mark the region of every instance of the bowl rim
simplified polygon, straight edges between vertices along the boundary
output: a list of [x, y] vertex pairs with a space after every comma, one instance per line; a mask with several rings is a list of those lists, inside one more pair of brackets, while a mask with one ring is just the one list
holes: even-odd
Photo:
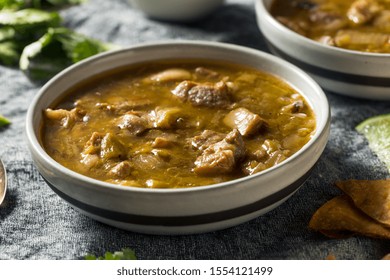
[[132, 7], [140, 11], [146, 15], [152, 18], [158, 19], [169, 22], [191, 22], [206, 16], [210, 14], [214, 10], [223, 5], [226, 0], [193, 0], [189, 1], [173, 0], [166, 1], [144, 0], [127, 0]]
[[[326, 51], [333, 55], [339, 55], [354, 56], [358, 55], [362, 57], [373, 58], [390, 58], [390, 53], [380, 53], [368, 52], [353, 50], [322, 44], [314, 40], [301, 35], [285, 26], [278, 21], [270, 14], [269, 10], [265, 7], [264, 2], [268, 0], [255, 0], [255, 8], [258, 19], [262, 19], [270, 24], [280, 32], [284, 33], [293, 40], [307, 45], [311, 47], [317, 51]], [[270, 0], [271, 2], [276, 1], [274, 0]]]
[[[215, 42], [198, 40], [165, 40], [138, 44], [120, 49], [106, 52], [92, 56], [66, 68], [49, 80], [38, 92], [34, 97], [28, 109], [25, 123], [26, 127], [25, 129], [29, 149], [32, 154], [38, 155], [43, 162], [53, 168], [63, 176], [69, 177], [85, 183], [90, 187], [116, 190], [121, 191], [139, 193], [155, 193], [166, 194], [194, 192], [200, 192], [233, 186], [239, 183], [255, 180], [257, 177], [264, 176], [291, 163], [300, 157], [329, 131], [330, 127], [330, 107], [326, 96], [321, 87], [305, 72], [294, 65], [282, 59], [270, 54], [256, 49], [228, 43]], [[139, 49], [166, 47], [189, 46], [203, 48], [213, 47], [242, 53], [255, 55], [264, 60], [281, 65], [298, 75], [304, 78], [306, 84], [313, 88], [322, 99], [321, 105], [324, 109], [323, 116], [323, 121], [319, 123], [318, 118], [316, 113], [316, 119], [317, 123], [315, 132], [312, 137], [304, 146], [291, 156], [284, 161], [270, 168], [255, 174], [220, 183], [202, 186], [197, 186], [185, 188], [170, 188], [162, 189], [144, 188], [132, 186], [124, 186], [117, 184], [107, 182], [92, 178], [67, 168], [56, 161], [44, 150], [39, 141], [33, 125], [37, 106], [40, 101], [41, 97], [57, 80], [65, 78], [68, 73], [100, 59], [118, 55], [122, 53], [133, 52]], [[276, 76], [279, 78], [293, 86], [290, 82], [282, 77]], [[312, 105], [312, 101], [303, 93], [306, 100]]]

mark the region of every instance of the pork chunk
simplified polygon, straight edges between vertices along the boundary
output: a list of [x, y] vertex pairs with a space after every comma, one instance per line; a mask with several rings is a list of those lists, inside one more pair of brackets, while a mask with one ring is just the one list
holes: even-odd
[[229, 149], [222, 149], [218, 150], [208, 150], [199, 157], [197, 159], [195, 162], [196, 167], [194, 169], [195, 173], [199, 175], [205, 176], [209, 176], [219, 174], [226, 174], [232, 172], [235, 165], [235, 160], [233, 151]]
[[238, 108], [233, 110], [225, 116], [224, 121], [225, 125], [231, 128], [237, 128], [240, 133], [244, 136], [249, 136], [254, 134], [258, 132], [262, 125], [263, 125], [264, 121], [261, 117], [245, 108]]
[[191, 73], [188, 71], [184, 69], [176, 68], [171, 68], [155, 74], [147, 78], [154, 82], [167, 82], [171, 81], [184, 80], [191, 79]]
[[292, 103], [285, 106], [281, 109], [282, 114], [283, 113], [290, 113], [292, 114], [299, 113], [304, 109], [305, 105], [303, 101], [301, 100], [297, 100], [293, 102]]
[[193, 147], [198, 150], [202, 151], [208, 148], [209, 146], [214, 144], [224, 139], [227, 136], [223, 133], [221, 133], [210, 130], [204, 130], [201, 134], [192, 138], [191, 141], [192, 147]]
[[94, 132], [86, 143], [84, 147], [83, 154], [96, 154], [100, 153], [101, 146], [101, 142], [104, 136], [104, 134], [102, 133]]
[[177, 123], [177, 121], [183, 114], [182, 110], [181, 109], [177, 107], [167, 108], [161, 108], [157, 107], [156, 110], [152, 111], [151, 116], [153, 120], [153, 127], [156, 128], [166, 129], [170, 129], [174, 128]]
[[197, 83], [190, 81], [184, 81], [177, 85], [176, 88], [171, 92], [177, 97], [184, 102], [189, 102], [194, 106], [217, 107], [227, 107], [230, 103], [230, 95], [229, 88], [225, 82], [221, 81], [215, 84], [209, 83]]
[[71, 110], [59, 109], [54, 110], [50, 109], [46, 109], [44, 113], [47, 118], [51, 120], [58, 121], [62, 127], [63, 126], [65, 128], [69, 128], [73, 126], [77, 121], [82, 121], [82, 120], [86, 113], [84, 111], [77, 108], [75, 108]]
[[322, 44], [330, 46], [335, 46], [334, 38], [330, 36], [326, 35], [322, 36], [318, 37], [320, 38], [316, 38], [316, 41]]
[[132, 100], [129, 100], [122, 102], [109, 103], [105, 102], [101, 103], [97, 103], [96, 106], [98, 108], [105, 111], [108, 111], [115, 114], [123, 114], [129, 111], [142, 109], [152, 104], [151, 100], [145, 99], [136, 99]]
[[373, 0], [356, 0], [358, 1], [354, 1], [347, 12], [347, 16], [350, 21], [354, 24], [357, 25], [361, 25], [366, 23], [373, 19], [380, 11], [381, 9], [380, 5], [375, 1]]
[[202, 77], [211, 78], [215, 78], [219, 77], [219, 73], [216, 72], [210, 69], [203, 67], [198, 67], [195, 69], [195, 73], [199, 76]]
[[347, 19], [337, 12], [333, 11], [326, 11], [319, 9], [314, 9], [310, 11], [310, 13], [309, 18], [312, 23], [320, 25], [324, 30], [328, 30], [331, 31], [336, 30], [342, 28], [347, 25], [348, 21]]
[[109, 172], [110, 175], [116, 178], [124, 179], [125, 178], [130, 175], [132, 168], [131, 164], [130, 162], [126, 160], [127, 161], [123, 161], [117, 164], [113, 167], [111, 169]]
[[174, 134], [167, 134], [169, 135], [164, 135], [156, 137], [153, 142], [152, 145], [153, 148], [163, 149], [165, 148], [169, 148], [177, 144], [178, 140], [176, 135]]
[[126, 152], [124, 147], [115, 136], [111, 133], [106, 133], [101, 142], [101, 144], [100, 157], [104, 159], [119, 158], [123, 158], [126, 156]]
[[261, 171], [269, 167], [279, 163], [286, 159], [286, 155], [289, 151], [283, 149], [281, 144], [278, 141], [274, 140], [267, 139], [258, 149], [253, 151], [247, 152], [247, 156], [246, 161], [243, 165], [243, 169], [242, 169], [245, 174], [250, 175]]
[[123, 158], [127, 155], [124, 147], [113, 134], [109, 133], [106, 134], [102, 133], [94, 132], [91, 137], [86, 143], [84, 147], [82, 154], [85, 159], [89, 162], [92, 157], [86, 155], [97, 155], [100, 159], [107, 160], [113, 158]]
[[132, 159], [137, 169], [140, 170], [148, 172], [157, 169], [166, 167], [167, 165], [165, 161], [157, 155], [151, 154], [140, 154], [135, 156]]
[[151, 122], [150, 117], [147, 113], [137, 112], [131, 111], [120, 117], [117, 123], [118, 127], [122, 129], [126, 129], [135, 135], [138, 135], [151, 128], [152, 126]]
[[202, 153], [195, 161], [195, 165], [194, 172], [202, 176], [207, 176], [219, 174], [227, 174], [233, 171], [237, 163], [241, 161], [244, 156], [245, 152], [244, 142], [240, 133], [235, 129], [224, 138], [223, 140], [211, 145], [206, 149]]

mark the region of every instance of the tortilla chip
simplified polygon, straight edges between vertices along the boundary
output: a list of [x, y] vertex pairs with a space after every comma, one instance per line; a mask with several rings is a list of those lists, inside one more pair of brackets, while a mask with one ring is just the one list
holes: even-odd
[[390, 226], [390, 180], [349, 180], [345, 181], [336, 182], [336, 186], [347, 194], [353, 201], [356, 207], [358, 208], [377, 221], [386, 225], [386, 226]]
[[356, 234], [377, 238], [390, 239], [390, 229], [378, 222], [374, 220], [355, 207], [351, 199], [346, 195], [341, 195], [327, 202], [315, 212], [309, 224], [310, 228], [316, 231], [318, 231], [331, 238], [341, 238], [350, 236]]
[[327, 260], [337, 260], [336, 256], [334, 254], [330, 254], [324, 259]]

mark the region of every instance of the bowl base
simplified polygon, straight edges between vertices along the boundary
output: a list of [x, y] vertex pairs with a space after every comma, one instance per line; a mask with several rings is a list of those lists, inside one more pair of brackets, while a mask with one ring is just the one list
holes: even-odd
[[120, 222], [118, 221], [109, 219], [89, 213], [73, 205], [71, 207], [82, 214], [99, 222], [121, 229], [138, 233], [156, 235], [186, 235], [206, 233], [225, 229], [236, 226], [254, 219], [274, 209], [283, 203], [295, 193], [295, 192], [281, 200], [267, 207], [255, 212], [235, 218], [218, 222], [212, 223], [202, 224], [187, 226], [170, 226], [148, 225], [143, 225]]

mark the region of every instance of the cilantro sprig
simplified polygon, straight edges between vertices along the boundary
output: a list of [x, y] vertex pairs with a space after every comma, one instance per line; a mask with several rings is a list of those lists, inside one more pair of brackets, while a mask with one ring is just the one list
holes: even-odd
[[95, 255], [91, 254], [86, 255], [85, 258], [87, 260], [137, 260], [137, 258], [134, 250], [127, 248], [125, 248], [121, 250], [123, 251], [117, 251], [113, 253], [109, 252], [107, 252], [102, 256], [96, 257]]
[[34, 8], [38, 9], [47, 8], [51, 8], [56, 7], [56, 8], [70, 5], [79, 4], [86, 1], [87, 0], [0, 0], [0, 9], [11, 9], [15, 10], [27, 8]]
[[62, 26], [62, 19], [59, 13], [53, 9], [85, 2], [85, 0], [0, 0], [0, 64], [13, 67], [19, 67], [31, 80], [38, 81], [46, 81], [59, 72], [68, 66], [83, 59], [101, 52], [119, 48], [117, 46], [103, 42], [75, 32]]
[[0, 114], [0, 127], [1, 127], [11, 124], [11, 121]]

